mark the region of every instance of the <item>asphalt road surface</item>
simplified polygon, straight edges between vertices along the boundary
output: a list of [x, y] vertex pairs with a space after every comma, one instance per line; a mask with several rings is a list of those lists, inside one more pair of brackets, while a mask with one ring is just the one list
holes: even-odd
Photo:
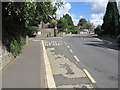
[[[46, 83], [45, 71], [43, 55], [42, 49], [41, 40], [44, 40], [45, 48], [49, 58], [52, 69], [53, 75], [54, 80], [57, 87], [67, 87], [64, 85], [68, 85], [70, 87], [69, 85], [78, 85], [74, 87], [80, 87], [78, 84], [82, 84], [85, 83], [90, 84], [90, 78], [91, 77], [87, 78], [84, 72], [82, 71], [87, 70], [90, 74], [94, 80], [92, 80], [94, 88], [118, 88], [118, 54], [117, 45], [110, 42], [107, 44], [106, 42], [99, 39], [94, 35], [90, 34], [79, 34], [81, 35], [77, 35], [60, 38], [52, 38], [42, 39], [36, 38], [28, 47], [24, 49], [22, 54], [17, 58], [9, 65], [7, 67], [3, 72], [3, 88], [37, 88], [46, 87]], [[51, 57], [55, 55], [55, 58]], [[67, 72], [67, 73], [64, 72], [68, 71]]]
[[[59, 48], [55, 48], [56, 51], [54, 52], [59, 53], [63, 55], [76, 65], [76, 66], [80, 68], [85, 69], [89, 72], [96, 82], [96, 83], [92, 85], [97, 88], [118, 88], [118, 52], [117, 48], [113, 48], [113, 47], [117, 47], [117, 45], [111, 46], [111, 48], [109, 47], [107, 47], [111, 45], [111, 43], [108, 44], [108, 45], [104, 42], [96, 37], [96, 36], [88, 34], [82, 34], [80, 35], [70, 36], [62, 38], [45, 39], [45, 40], [52, 41], [60, 42], [60, 41], [64, 42], [67, 48], [68, 48], [70, 52], [69, 53], [65, 47], [65, 46], [59, 46]], [[75, 59], [76, 57], [76, 60], [72, 58], [73, 55]], [[70, 53], [71, 51], [72, 55]], [[59, 79], [58, 81], [60, 81]]]
[[[96, 84], [95, 86], [99, 88], [117, 88], [118, 86], [118, 50], [109, 48], [105, 45], [103, 41], [100, 40], [95, 37], [93, 37], [89, 35], [82, 35], [78, 36], [68, 37], [65, 38], [65, 42], [68, 43], [68, 44], [73, 51], [76, 56], [80, 59], [80, 61], [78, 65], [78, 67], [81, 66], [84, 68], [86, 68], [94, 78], [96, 80]], [[116, 45], [115, 47], [117, 47]]]

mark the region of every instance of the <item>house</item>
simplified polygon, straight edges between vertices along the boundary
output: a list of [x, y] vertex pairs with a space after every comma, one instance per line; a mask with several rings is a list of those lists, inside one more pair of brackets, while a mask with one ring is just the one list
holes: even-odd
[[[48, 23], [44, 23], [42, 20], [39, 25], [39, 28], [44, 28], [42, 29], [47, 28], [48, 28], [49, 22]], [[53, 23], [54, 21], [57, 25], [58, 20], [57, 19], [53, 17], [52, 20]]]

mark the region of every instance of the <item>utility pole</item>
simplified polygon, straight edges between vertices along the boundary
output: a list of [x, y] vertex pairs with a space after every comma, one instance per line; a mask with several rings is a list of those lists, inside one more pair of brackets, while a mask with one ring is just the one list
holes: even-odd
[[57, 26], [55, 26], [54, 31], [54, 37], [58, 36], [56, 34], [57, 28]]

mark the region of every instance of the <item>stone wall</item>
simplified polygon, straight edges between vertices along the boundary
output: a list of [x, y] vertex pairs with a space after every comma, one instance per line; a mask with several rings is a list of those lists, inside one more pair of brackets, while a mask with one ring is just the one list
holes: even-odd
[[0, 56], [1, 68], [2, 68], [8, 63], [10, 62], [11, 59], [12, 61], [13, 57], [12, 53], [9, 53], [6, 48], [7, 47], [5, 47], [1, 45], [0, 48], [1, 53], [0, 51]]
[[[12, 53], [8, 52], [5, 46], [2, 46], [2, 44], [0, 44], [0, 68], [4, 68], [10, 61], [14, 59], [14, 55], [13, 57]], [[29, 43], [30, 38], [26, 37], [26, 45], [30, 44]]]

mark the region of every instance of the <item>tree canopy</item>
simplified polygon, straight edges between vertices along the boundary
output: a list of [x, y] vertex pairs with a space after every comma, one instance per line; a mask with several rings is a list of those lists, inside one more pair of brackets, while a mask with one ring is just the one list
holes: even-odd
[[82, 28], [86, 28], [87, 20], [83, 18], [81, 18], [78, 23], [78, 26], [81, 26]]
[[52, 3], [53, 2], [3, 2], [2, 5], [2, 30], [3, 28], [2, 33], [2, 40], [3, 38], [2, 42], [4, 46], [5, 45], [7, 47], [8, 51], [16, 53], [15, 55], [18, 55], [16, 54], [20, 53], [21, 47], [24, 42], [25, 44], [25, 39], [28, 31], [31, 31], [31, 28], [37, 29], [38, 25], [40, 22], [41, 21], [45, 22], [46, 23], [51, 21], [51, 16], [55, 15], [57, 8], [57, 6], [53, 6]]
[[74, 26], [71, 16], [69, 14], [65, 14], [64, 16], [63, 14], [63, 19], [64, 17], [67, 21], [67, 24], [70, 26]]
[[110, 2], [110, 0], [109, 1], [107, 5], [106, 12], [103, 19], [102, 29], [103, 29], [105, 34], [116, 35], [118, 31], [118, 27], [117, 29], [119, 22], [119, 12], [117, 6], [116, 0], [113, 1], [115, 2]]
[[58, 20], [57, 27], [61, 30], [59, 31], [64, 31], [68, 26], [67, 20], [64, 18], [60, 18], [59, 22]]
[[93, 23], [92, 23], [89, 21], [83, 18], [81, 18], [78, 23], [78, 26], [80, 26], [84, 29], [87, 29], [92, 30], [94, 27]]

